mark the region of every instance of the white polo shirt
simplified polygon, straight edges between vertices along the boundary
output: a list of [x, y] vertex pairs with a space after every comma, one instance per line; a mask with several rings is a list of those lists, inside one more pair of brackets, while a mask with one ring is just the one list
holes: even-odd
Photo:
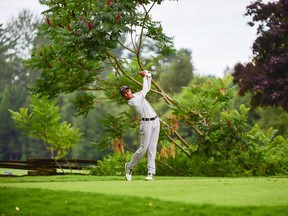
[[156, 116], [157, 115], [150, 104], [146, 99], [145, 97], [146, 95], [149, 91], [151, 87], [151, 80], [152, 78], [150, 73], [149, 73], [145, 76], [147, 77], [143, 77], [143, 89], [140, 91], [133, 94], [134, 97], [127, 101], [130, 106], [136, 107], [135, 108], [141, 118], [152, 118]]

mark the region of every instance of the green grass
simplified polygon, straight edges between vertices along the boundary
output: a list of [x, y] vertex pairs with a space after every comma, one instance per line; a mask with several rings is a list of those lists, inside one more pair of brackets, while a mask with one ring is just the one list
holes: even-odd
[[3, 174], [1, 175], [5, 174], [10, 173], [17, 176], [26, 175], [27, 175], [28, 171], [27, 173], [27, 170], [13, 169], [4, 168], [0, 168], [0, 174]]
[[34, 177], [6, 177], [0, 178], [0, 215], [81, 215], [246, 215], [288, 215], [288, 178], [283, 177], [251, 178], [190, 178], [168, 177], [157, 177], [155, 181], [151, 182], [143, 182], [144, 176], [136, 176], [132, 182], [127, 182], [121, 177], [104, 177], [69, 175], [64, 176]]
[[[15, 176], [21, 176], [29, 174], [27, 170], [15, 169], [4, 168], [0, 168], [0, 174], [4, 175], [8, 175], [6, 174], [10, 173]], [[79, 173], [83, 174], [87, 174], [91, 171], [87, 170], [80, 170], [82, 171], [77, 170], [73, 170], [71, 171], [75, 174], [79, 174]], [[64, 170], [64, 172], [69, 174], [70, 173], [72, 172], [68, 169], [63, 169], [63, 171], [61, 169], [57, 169], [58, 174], [59, 173], [62, 173]]]

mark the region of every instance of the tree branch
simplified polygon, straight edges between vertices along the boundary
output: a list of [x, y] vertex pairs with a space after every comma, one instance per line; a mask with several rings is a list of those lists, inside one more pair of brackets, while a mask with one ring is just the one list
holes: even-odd
[[177, 147], [181, 149], [181, 151], [183, 151], [190, 159], [191, 157], [191, 156], [189, 152], [188, 152], [181, 146], [167, 133], [165, 133], [170, 141], [174, 143]]

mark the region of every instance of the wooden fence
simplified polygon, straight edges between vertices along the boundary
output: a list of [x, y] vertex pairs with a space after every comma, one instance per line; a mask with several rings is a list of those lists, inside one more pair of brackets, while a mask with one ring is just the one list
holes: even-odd
[[93, 160], [71, 159], [64, 160], [64, 159], [59, 160], [49, 159], [35, 159], [29, 158], [25, 161], [0, 161], [0, 168], [19, 169], [26, 170], [28, 171], [28, 175], [60, 175], [62, 174], [71, 173], [71, 171], [79, 170], [80, 171], [91, 166], [96, 166], [97, 164], [97, 160]]

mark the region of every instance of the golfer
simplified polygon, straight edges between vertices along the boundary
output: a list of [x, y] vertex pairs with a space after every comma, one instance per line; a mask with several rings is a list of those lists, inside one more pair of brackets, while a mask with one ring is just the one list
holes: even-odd
[[140, 126], [141, 137], [140, 146], [133, 156], [130, 162], [125, 164], [125, 177], [127, 181], [132, 181], [132, 173], [133, 169], [141, 159], [146, 152], [148, 161], [147, 164], [148, 174], [145, 180], [150, 181], [154, 180], [153, 175], [154, 177], [156, 171], [155, 162], [157, 147], [158, 140], [160, 129], [160, 122], [155, 112], [148, 101], [144, 98], [151, 88], [151, 82], [152, 76], [149, 71], [142, 71], [138, 73], [143, 77], [143, 89], [140, 91], [132, 94], [131, 89], [127, 86], [120, 86], [120, 94], [127, 100], [129, 105], [135, 108], [141, 119]]

